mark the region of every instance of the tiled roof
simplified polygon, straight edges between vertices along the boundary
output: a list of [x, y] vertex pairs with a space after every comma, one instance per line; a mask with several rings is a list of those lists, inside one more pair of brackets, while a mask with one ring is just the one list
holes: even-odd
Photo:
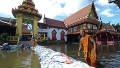
[[0, 25], [8, 26], [13, 27], [17, 27], [13, 25], [11, 25], [11, 23], [15, 23], [17, 21], [14, 19], [8, 18], [0, 17]]
[[[97, 20], [98, 18], [97, 14], [95, 10], [94, 2], [92, 2], [92, 3], [85, 7], [81, 9], [75, 13], [65, 19], [64, 20], [65, 24], [69, 26], [71, 24], [73, 24], [77, 22], [78, 20], [79, 22], [80, 24], [85, 18], [85, 20], [88, 19], [89, 15], [91, 11], [92, 10]], [[95, 19], [95, 18], [94, 17], [94, 19]], [[81, 22], [80, 23], [80, 21], [81, 21]]]
[[45, 23], [48, 24], [46, 25], [50, 27], [61, 28], [66, 28], [66, 27], [63, 21], [60, 21], [48, 18], [45, 18]]
[[90, 11], [91, 4], [89, 4], [89, 5], [78, 11], [65, 19], [64, 20], [64, 21], [66, 24], [71, 22], [79, 18], [82, 18], [88, 15]]
[[16, 20], [14, 19], [2, 17], [0, 17], [0, 20], [7, 22], [11, 21], [12, 22], [16, 22]]
[[40, 23], [38, 23], [39, 28], [44, 28], [42, 29], [47, 28], [47, 24], [43, 23], [38, 22]]
[[98, 21], [98, 20], [90, 18], [84, 18], [82, 19], [81, 19], [73, 23], [68, 25], [68, 27], [77, 26], [75, 25], [81, 24], [85, 22], [89, 22], [89, 23], [98, 25], [102, 23]]
[[109, 24], [102, 23], [102, 29], [104, 29], [110, 31], [115, 31], [115, 28]]
[[[8, 18], [6, 18], [0, 17], [0, 25], [2, 26], [6, 26], [14, 27], [16, 26], [12, 25], [9, 23], [10, 19]], [[12, 18], [11, 21], [13, 20]]]

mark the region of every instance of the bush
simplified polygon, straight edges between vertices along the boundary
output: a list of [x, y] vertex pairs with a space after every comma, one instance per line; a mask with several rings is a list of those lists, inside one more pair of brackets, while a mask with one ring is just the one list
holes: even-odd
[[6, 42], [8, 37], [8, 33], [2, 33], [0, 36], [0, 40], [3, 44], [4, 43]]
[[48, 41], [48, 38], [41, 38], [40, 41], [42, 43], [44, 43]]
[[56, 40], [57, 43], [60, 43], [62, 41], [60, 40]]
[[42, 39], [41, 42], [44, 43], [48, 41], [46, 39]]

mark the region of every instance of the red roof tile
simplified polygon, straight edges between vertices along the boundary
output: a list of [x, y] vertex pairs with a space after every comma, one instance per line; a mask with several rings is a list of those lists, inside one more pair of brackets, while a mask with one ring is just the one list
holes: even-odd
[[87, 16], [90, 11], [91, 4], [89, 4], [89, 5], [78, 11], [65, 19], [64, 20], [64, 21], [66, 24], [71, 22], [79, 18], [81, 18]]
[[81, 19], [73, 23], [68, 25], [68, 27], [77, 26], [75, 25], [81, 24], [85, 22], [88, 22], [92, 24], [98, 24], [98, 25], [102, 23], [98, 21], [98, 20], [90, 18], [83, 18], [85, 19]]
[[92, 9], [96, 17], [97, 20], [98, 18], [97, 14], [95, 10], [94, 2], [90, 4], [82, 9], [81, 9], [75, 13], [65, 19], [64, 18], [64, 22], [68, 25], [75, 23], [77, 21], [81, 21], [81, 22], [88, 17], [89, 14], [92, 7]]
[[47, 28], [47, 24], [43, 23], [38, 23], [39, 28], [43, 28], [43, 29]]
[[45, 18], [45, 22], [47, 26], [51, 27], [60, 28], [66, 28], [66, 27], [63, 21], [60, 21], [48, 18]]
[[110, 31], [115, 31], [115, 28], [109, 24], [102, 23], [102, 28]]
[[17, 22], [16, 21], [16, 19], [8, 18], [0, 17], [0, 20], [7, 22], [11, 22], [10, 21], [13, 23]]

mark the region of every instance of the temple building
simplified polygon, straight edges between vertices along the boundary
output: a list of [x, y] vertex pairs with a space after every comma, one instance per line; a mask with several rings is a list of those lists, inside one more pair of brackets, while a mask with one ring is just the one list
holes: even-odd
[[94, 34], [98, 31], [99, 31], [100, 27], [102, 23], [103, 22], [98, 21], [98, 16], [96, 12], [94, 2], [92, 2], [92, 3], [78, 11], [65, 19], [64, 18], [64, 22], [67, 26], [67, 30], [68, 28], [67, 33], [68, 41], [75, 41], [79, 42], [79, 37], [80, 39], [79, 35], [80, 36], [79, 34], [80, 30], [85, 30], [85, 32], [88, 32]]
[[44, 23], [40, 23], [38, 24], [39, 28], [38, 29], [38, 33], [41, 39], [43, 37], [48, 37], [50, 41], [51, 40], [61, 40], [67, 42], [67, 35], [66, 37], [67, 34], [66, 27], [63, 21], [60, 21], [48, 18], [45, 17], [44, 19]]

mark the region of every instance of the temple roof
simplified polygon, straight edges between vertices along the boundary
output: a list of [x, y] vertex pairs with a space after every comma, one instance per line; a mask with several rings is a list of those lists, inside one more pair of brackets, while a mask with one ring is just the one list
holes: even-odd
[[11, 18], [0, 17], [0, 20], [7, 22], [11, 22], [9, 21], [13, 22], [16, 22], [16, 20]]
[[[60, 21], [48, 18], [43, 19], [45, 20], [45, 23], [42, 23], [38, 22], [38, 26], [41, 28], [53, 27], [58, 28], [66, 28], [66, 27], [63, 21]], [[0, 17], [0, 22], [3, 22], [1, 23], [0, 24], [0, 25], [4, 24], [7, 25], [5, 24], [10, 25], [11, 22], [12, 24], [13, 22], [16, 23], [16, 19], [12, 19], [8, 18]], [[15, 27], [17, 26], [11, 25]], [[9, 22], [10, 22], [10, 23], [9, 23]]]
[[48, 18], [44, 18], [46, 25], [50, 27], [61, 28], [66, 28], [66, 27], [63, 21], [60, 21]]
[[[94, 14], [95, 18], [94, 17], [95, 20], [99, 18], [98, 17], [95, 9], [94, 2], [92, 2], [92, 3], [85, 7], [81, 9], [75, 13], [65, 19], [64, 20], [65, 24], [68, 25], [69, 25], [76, 22], [77, 21], [82, 20], [80, 19], [90, 18], [90, 13], [92, 12]], [[81, 23], [81, 22], [80, 21], [80, 23]]]
[[34, 16], [38, 16], [36, 17], [41, 18], [43, 16], [37, 11], [39, 10], [35, 9], [35, 4], [31, 1], [33, 0], [24, 0], [22, 4], [23, 5], [19, 5], [18, 8], [12, 9], [12, 14], [13, 12], [14, 17], [16, 17], [16, 14], [21, 13], [28, 15]]
[[81, 24], [85, 22], [90, 22], [90, 23], [98, 25], [102, 23], [102, 22], [96, 20], [91, 18], [84, 18], [82, 19], [81, 19], [75, 22], [70, 24], [71, 25], [67, 25], [67, 27], [70, 27], [75, 26], [79, 24]]
[[47, 29], [47, 24], [39, 22], [38, 24], [39, 28], [45, 29], [46, 27]]
[[0, 25], [9, 26], [14, 27], [16, 26], [12, 25], [11, 24], [16, 22], [15, 19], [8, 18], [0, 17]]
[[114, 27], [109, 24], [102, 23], [102, 29], [110, 31], [116, 31]]

